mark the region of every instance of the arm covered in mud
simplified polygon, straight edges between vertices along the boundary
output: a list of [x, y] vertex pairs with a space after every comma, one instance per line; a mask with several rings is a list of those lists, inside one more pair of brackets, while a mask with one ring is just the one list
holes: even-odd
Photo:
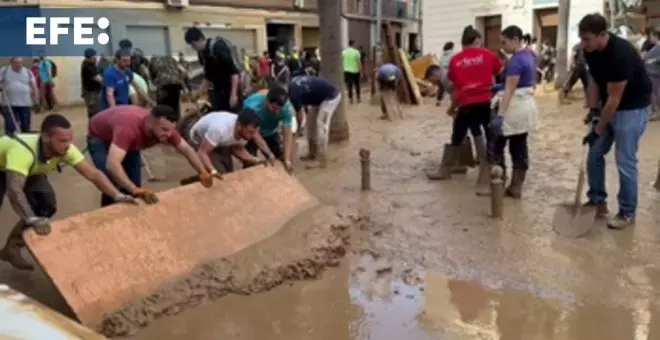
[[12, 171], [7, 171], [6, 181], [7, 189], [8, 187], [7, 194], [8, 198], [13, 209], [22, 221], [26, 221], [36, 216], [24, 192], [25, 184], [27, 180], [26, 176]]

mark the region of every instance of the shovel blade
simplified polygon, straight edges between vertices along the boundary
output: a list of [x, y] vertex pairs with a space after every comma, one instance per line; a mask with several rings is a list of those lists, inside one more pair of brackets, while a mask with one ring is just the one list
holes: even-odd
[[573, 203], [564, 203], [557, 207], [554, 216], [552, 225], [555, 232], [561, 236], [577, 238], [584, 236], [591, 230], [596, 218], [596, 207], [580, 207], [576, 209]]

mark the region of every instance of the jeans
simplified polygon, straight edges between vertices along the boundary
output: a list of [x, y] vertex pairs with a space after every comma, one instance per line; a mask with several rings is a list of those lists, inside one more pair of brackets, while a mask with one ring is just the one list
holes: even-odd
[[[277, 159], [284, 160], [284, 154], [282, 142], [279, 133], [275, 133], [269, 136], [263, 136], [263, 138], [269, 148], [273, 154]], [[256, 143], [252, 140], [246, 144], [246, 148], [249, 153], [256, 156], [259, 149]]]
[[589, 200], [595, 203], [605, 203], [607, 198], [605, 182], [605, 161], [604, 157], [610, 150], [615, 143], [615, 159], [619, 176], [619, 192], [617, 197], [619, 205], [619, 213], [624, 216], [634, 216], [636, 212], [638, 196], [638, 182], [637, 153], [640, 139], [645, 129], [649, 114], [649, 107], [641, 109], [616, 111], [612, 118], [606, 131], [590, 145], [587, 161], [587, 171], [589, 187], [587, 194]]
[[452, 146], [460, 146], [465, 138], [469, 130], [473, 137], [479, 137], [483, 135], [482, 128], [488, 133], [488, 123], [489, 125], [491, 115], [490, 102], [483, 102], [485, 103], [480, 103], [468, 105], [459, 108], [458, 112], [454, 118], [452, 131], [451, 142]]
[[572, 71], [564, 89], [563, 89], [565, 96], [569, 93], [577, 82], [579, 79], [581, 82], [586, 96], [589, 82], [589, 78], [588, 71], [583, 67], [578, 67]]
[[[30, 132], [31, 126], [31, 108], [29, 107], [14, 106], [8, 107], [5, 106], [3, 109], [4, 113], [4, 126], [6, 134], [10, 134], [15, 133], [17, 129], [14, 123], [15, 120], [19, 127], [21, 132]], [[13, 112], [14, 119], [10, 115]]]
[[[95, 166], [100, 170], [112, 181], [115, 186], [119, 188], [117, 184], [110, 173], [108, 172], [106, 163], [107, 161], [109, 146], [96, 137], [88, 136], [87, 138], [88, 150]], [[141, 186], [141, 155], [140, 151], [128, 151], [123, 159], [122, 166], [128, 177], [136, 186]], [[115, 203], [113, 198], [102, 193], [101, 204], [101, 208]], [[131, 194], [125, 190], [119, 189], [124, 193]]]
[[157, 97], [157, 101], [158, 105], [165, 105], [170, 107], [174, 109], [181, 118], [181, 107], [180, 103], [181, 95], [182, 85], [178, 84], [168, 84], [162, 86], [158, 88]]

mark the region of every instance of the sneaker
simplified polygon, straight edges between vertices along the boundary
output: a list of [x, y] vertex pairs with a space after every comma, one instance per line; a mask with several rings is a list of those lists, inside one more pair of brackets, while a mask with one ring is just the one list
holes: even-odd
[[607, 207], [607, 203], [596, 203], [590, 200], [583, 205], [583, 207], [596, 207], [596, 217], [599, 218], [606, 218], [609, 213], [609, 211]]
[[616, 229], [618, 230], [623, 229], [633, 224], [634, 224], [635, 220], [633, 216], [629, 215], [625, 215], [621, 213], [618, 213], [618, 214], [608, 219], [607, 224], [608, 228], [612, 229]]

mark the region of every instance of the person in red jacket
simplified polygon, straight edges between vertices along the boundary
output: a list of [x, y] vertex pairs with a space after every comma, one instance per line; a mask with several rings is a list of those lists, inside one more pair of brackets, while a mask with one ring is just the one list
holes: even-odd
[[451, 142], [445, 146], [441, 164], [436, 171], [427, 173], [427, 177], [432, 180], [442, 180], [451, 178], [452, 169], [459, 156], [461, 145], [469, 130], [473, 136], [475, 147], [480, 163], [480, 170], [478, 186], [488, 188], [489, 173], [486, 158], [486, 139], [483, 134], [488, 132], [491, 112], [490, 105], [492, 94], [491, 90], [494, 84], [494, 77], [499, 74], [503, 66], [496, 54], [482, 46], [481, 34], [471, 26], [467, 26], [463, 31], [462, 40], [463, 49], [452, 57], [448, 67], [447, 77], [453, 85], [452, 101], [447, 113], [454, 118], [451, 138]]

